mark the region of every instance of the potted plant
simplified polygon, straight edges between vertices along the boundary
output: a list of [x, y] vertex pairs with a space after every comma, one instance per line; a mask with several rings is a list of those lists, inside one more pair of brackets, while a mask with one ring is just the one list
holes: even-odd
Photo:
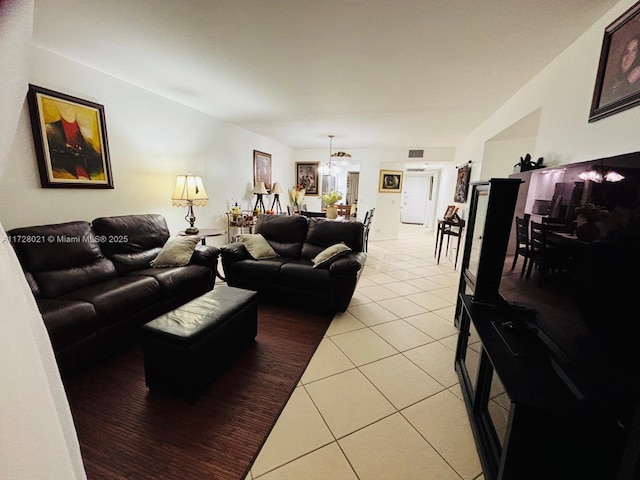
[[334, 190], [332, 192], [326, 193], [322, 195], [322, 201], [326, 206], [326, 217], [330, 219], [334, 219], [338, 217], [336, 203], [343, 198], [342, 194]]

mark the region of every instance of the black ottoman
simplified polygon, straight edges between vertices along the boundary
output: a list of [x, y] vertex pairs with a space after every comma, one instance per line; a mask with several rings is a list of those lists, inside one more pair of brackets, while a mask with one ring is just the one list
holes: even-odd
[[152, 390], [162, 390], [194, 399], [247, 345], [253, 342], [257, 333], [257, 292], [226, 286], [216, 286], [213, 290], [142, 326], [141, 336], [144, 354], [145, 379], [148, 387]]

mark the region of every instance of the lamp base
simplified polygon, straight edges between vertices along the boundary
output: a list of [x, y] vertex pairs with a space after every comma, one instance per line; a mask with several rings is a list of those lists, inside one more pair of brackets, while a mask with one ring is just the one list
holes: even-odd
[[199, 233], [199, 229], [196, 227], [191, 226], [191, 227], [186, 228], [184, 232], [188, 235], [193, 235]]

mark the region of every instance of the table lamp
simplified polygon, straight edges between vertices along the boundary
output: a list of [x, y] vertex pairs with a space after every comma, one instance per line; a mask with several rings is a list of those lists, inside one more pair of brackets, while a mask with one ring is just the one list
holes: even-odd
[[178, 175], [176, 179], [176, 183], [172, 198], [172, 206], [188, 206], [188, 212], [184, 219], [191, 225], [184, 232], [190, 235], [200, 232], [194, 225], [196, 218], [193, 211], [193, 206], [204, 206], [208, 205], [208, 197], [203, 186], [202, 177], [191, 175], [190, 172], [186, 175]]
[[270, 193], [266, 189], [264, 182], [257, 182], [254, 186], [253, 193], [257, 195], [256, 203], [254, 207], [254, 211], [258, 209], [258, 206], [260, 206], [262, 212], [265, 212], [265, 207], [263, 201], [263, 195]]
[[[271, 209], [272, 210], [276, 213], [282, 213], [282, 210], [279, 198], [279, 194], [284, 192], [279, 182], [275, 182], [272, 187], [271, 193], [274, 194], [274, 198], [273, 203]], [[277, 209], [276, 207], [277, 204]]]

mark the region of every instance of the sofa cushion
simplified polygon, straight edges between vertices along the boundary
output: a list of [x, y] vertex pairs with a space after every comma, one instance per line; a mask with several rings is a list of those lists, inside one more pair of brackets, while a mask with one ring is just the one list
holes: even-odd
[[36, 273], [44, 271], [61, 270], [93, 263], [100, 259], [103, 255], [98, 241], [94, 231], [89, 223], [84, 221], [63, 223], [11, 229], [8, 234], [25, 271]]
[[154, 214], [143, 214], [139, 215], [130, 215], [95, 218], [92, 223], [93, 228], [98, 236], [102, 239], [101, 246], [103, 252], [114, 264], [119, 274], [125, 274], [135, 270], [148, 268], [150, 261], [155, 258], [170, 236], [166, 221], [162, 215]]
[[159, 284], [163, 298], [172, 297], [176, 297], [196, 291], [201, 290], [203, 286], [207, 286], [213, 283], [213, 270], [204, 266], [196, 265], [186, 265], [186, 266], [167, 268], [150, 268], [131, 272], [128, 276], [149, 276], [154, 278]]
[[251, 260], [243, 260], [236, 262], [232, 265], [233, 272], [228, 276], [234, 279], [232, 286], [249, 289], [257, 290], [259, 286], [267, 284], [277, 284], [281, 267], [292, 260], [284, 257], [276, 257], [259, 261]]
[[281, 267], [279, 278], [279, 283], [284, 287], [301, 290], [311, 291], [325, 294], [331, 291], [333, 283], [330, 278], [329, 270], [320, 268], [316, 269], [312, 268], [312, 263], [308, 260], [301, 259], [288, 262]]
[[243, 243], [249, 254], [253, 259], [258, 260], [277, 257], [278, 255], [264, 237], [260, 234], [242, 234], [237, 237], [241, 243]]
[[352, 250], [348, 246], [343, 243], [338, 243], [326, 248], [312, 259], [313, 264], [313, 268], [319, 267], [329, 263], [334, 259]]
[[358, 221], [337, 221], [320, 218], [310, 218], [308, 221], [308, 231], [301, 254], [302, 258], [311, 260], [328, 247], [341, 242], [345, 244], [356, 252], [363, 252], [363, 241], [364, 227], [362, 223]]
[[260, 215], [255, 225], [254, 233], [261, 233], [280, 257], [299, 258], [302, 250], [302, 246], [307, 234], [307, 218], [300, 215]]
[[61, 300], [74, 300], [87, 302], [93, 305], [97, 314], [99, 329], [110, 324], [119, 322], [137, 312], [162, 300], [160, 286], [154, 278], [149, 276], [128, 276], [126, 277], [119, 277], [74, 291], [60, 297]]
[[92, 304], [83, 301], [48, 299], [40, 299], [37, 303], [52, 344], [54, 350], [59, 350], [72, 345], [94, 334], [97, 330], [97, 316], [94, 308]]
[[187, 265], [191, 259], [194, 251], [201, 239], [199, 236], [179, 236], [168, 239], [156, 258], [151, 261], [150, 265], [157, 268], [168, 267], [174, 267]]
[[100, 258], [93, 263], [71, 268], [35, 273], [33, 275], [40, 288], [41, 296], [45, 298], [54, 298], [87, 286], [101, 283], [117, 276], [115, 268], [112, 262], [105, 258]]

